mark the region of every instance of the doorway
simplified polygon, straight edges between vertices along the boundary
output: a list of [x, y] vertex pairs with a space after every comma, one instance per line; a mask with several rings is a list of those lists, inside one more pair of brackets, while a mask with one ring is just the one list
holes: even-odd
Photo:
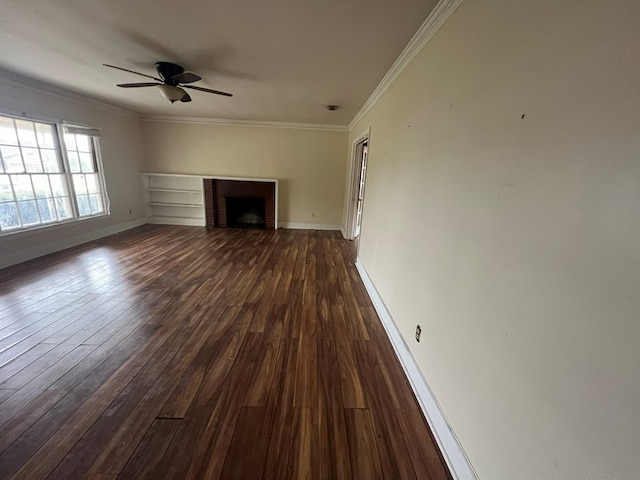
[[360, 165], [358, 179], [358, 184], [356, 187], [355, 211], [354, 234], [354, 239], [359, 237], [362, 219], [362, 215], [364, 195], [364, 187], [366, 175], [368, 145], [368, 141], [366, 140], [357, 146], [357, 149], [360, 153], [358, 157]]
[[366, 175], [368, 163], [369, 135], [369, 130], [366, 131], [359, 135], [353, 143], [350, 173], [348, 188], [349, 201], [347, 212], [347, 234], [346, 238], [358, 241], [360, 234], [363, 216]]

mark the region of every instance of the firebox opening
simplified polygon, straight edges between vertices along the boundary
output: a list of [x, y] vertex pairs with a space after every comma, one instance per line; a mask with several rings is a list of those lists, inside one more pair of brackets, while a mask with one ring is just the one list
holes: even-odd
[[227, 222], [228, 227], [241, 228], [248, 228], [263, 229], [266, 227], [265, 222], [265, 199], [258, 197], [225, 197]]

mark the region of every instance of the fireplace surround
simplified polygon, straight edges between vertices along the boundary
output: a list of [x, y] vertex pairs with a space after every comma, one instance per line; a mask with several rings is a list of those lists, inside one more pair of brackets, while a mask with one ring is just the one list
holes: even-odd
[[255, 228], [276, 229], [275, 213], [276, 205], [276, 184], [272, 181], [261, 181], [236, 179], [232, 180], [211, 178], [203, 180], [204, 184], [206, 224], [210, 226], [242, 228]]

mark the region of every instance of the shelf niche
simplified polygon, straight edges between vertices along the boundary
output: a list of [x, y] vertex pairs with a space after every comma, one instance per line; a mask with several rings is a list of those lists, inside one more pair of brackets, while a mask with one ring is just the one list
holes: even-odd
[[148, 221], [149, 223], [182, 225], [205, 226], [203, 193], [202, 188], [202, 177], [183, 175], [162, 174], [144, 173], [142, 177]]

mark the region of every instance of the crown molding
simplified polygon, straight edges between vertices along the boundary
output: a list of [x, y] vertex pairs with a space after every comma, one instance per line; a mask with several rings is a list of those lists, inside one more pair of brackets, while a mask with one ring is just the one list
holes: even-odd
[[264, 121], [254, 120], [244, 120], [217, 118], [191, 117], [165, 116], [148, 115], [140, 117], [142, 121], [173, 123], [206, 124], [229, 126], [266, 127], [275, 128], [315, 130], [349, 132], [349, 125], [318, 124], [289, 122]]
[[6, 70], [0, 69], [0, 82], [13, 86], [23, 88], [40, 93], [70, 101], [90, 107], [128, 117], [138, 119], [139, 115], [132, 111], [92, 98], [31, 78], [12, 72]]
[[442, 26], [465, 0], [440, 0], [436, 6], [385, 75], [379, 84], [349, 124], [349, 130], [351, 130], [377, 102], [389, 87], [415, 57], [428, 43]]
[[[212, 124], [221, 125], [263, 127], [299, 129], [348, 132], [348, 125], [316, 124], [310, 123], [283, 122], [213, 118], [190, 117], [151, 115], [142, 116], [132, 111], [91, 98], [27, 77], [15, 73], [0, 69], [0, 82], [10, 85], [27, 89], [102, 110], [132, 118], [148, 121], [179, 123]], [[23, 112], [14, 112], [18, 115]]]

